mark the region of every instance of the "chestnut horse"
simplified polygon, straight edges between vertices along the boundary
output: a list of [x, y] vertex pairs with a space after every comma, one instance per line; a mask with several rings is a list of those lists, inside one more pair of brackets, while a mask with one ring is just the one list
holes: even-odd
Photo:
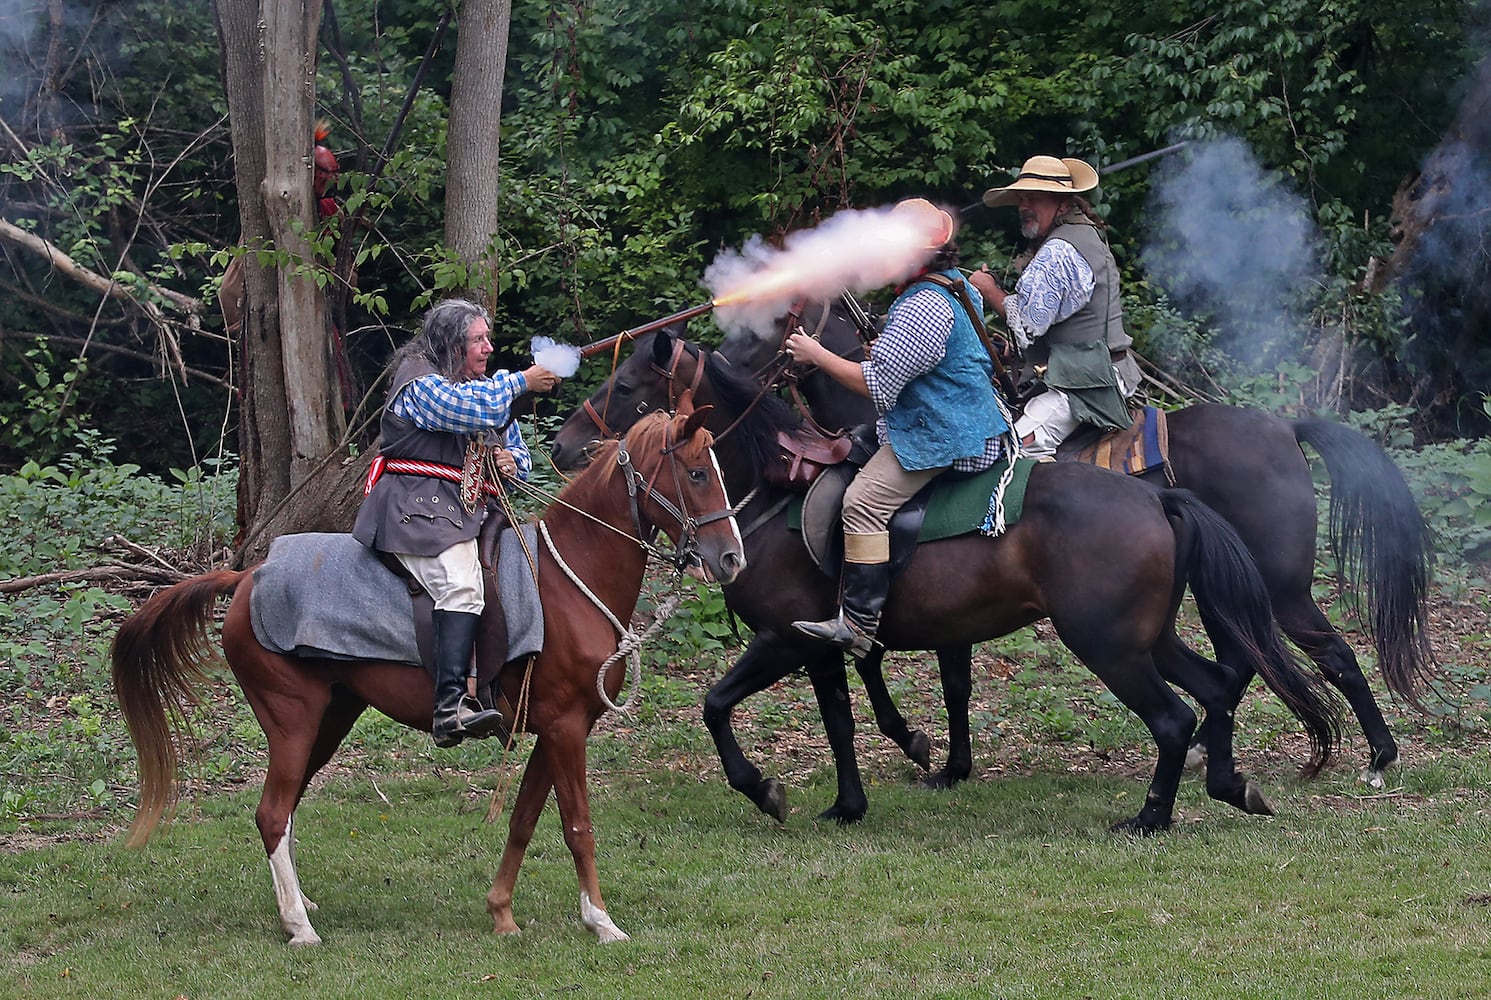
[[[592, 468], [569, 484], [542, 517], [536, 554], [545, 628], [544, 646], [528, 672], [518, 661], [507, 665], [499, 680], [512, 705], [528, 705], [517, 721], [536, 738], [510, 818], [508, 839], [486, 904], [497, 933], [518, 933], [511, 906], [518, 871], [551, 787], [556, 795], [565, 838], [577, 868], [582, 922], [604, 942], [627, 939], [606, 911], [599, 888], [586, 776], [587, 735], [625, 681], [614, 621], [628, 623], [639, 596], [651, 541], [659, 528], [678, 546], [678, 562], [727, 583], [745, 568], [743, 544], [728, 501], [701, 410], [654, 415], [602, 450]], [[257, 641], [250, 619], [251, 570], [210, 572], [156, 594], [122, 626], [113, 644], [113, 682], [140, 760], [141, 795], [127, 844], [143, 845], [176, 795], [178, 729], [209, 650], [208, 629], [219, 596], [233, 594], [220, 637], [228, 664], [268, 738], [269, 763], [256, 820], [269, 860], [281, 922], [292, 944], [319, 944], [294, 865], [293, 813], [313, 776], [329, 760], [360, 714], [370, 706], [409, 728], [431, 730], [434, 686], [425, 670], [399, 663], [305, 658], [272, 653]]]
[[[1312, 591], [1316, 559], [1317, 514], [1314, 476], [1301, 446], [1308, 443], [1322, 458], [1331, 486], [1327, 541], [1336, 555], [1341, 601], [1359, 611], [1388, 689], [1412, 706], [1418, 704], [1418, 687], [1433, 665], [1426, 631], [1428, 583], [1433, 550], [1427, 525], [1400, 470], [1377, 444], [1351, 427], [1320, 419], [1285, 419], [1245, 407], [1201, 403], [1167, 413], [1173, 485], [1189, 489], [1231, 524], [1250, 551], [1265, 580], [1279, 626], [1347, 699], [1369, 746], [1363, 780], [1380, 787], [1383, 771], [1397, 760], [1400, 751], [1352, 649], [1316, 603]], [[870, 402], [814, 369], [798, 382], [803, 403], [820, 425], [832, 431], [875, 420]], [[927, 740], [921, 733], [910, 731], [886, 690], [875, 662], [861, 666], [880, 727], [925, 767]], [[863, 357], [859, 333], [843, 300], [809, 308], [803, 322], [840, 356]], [[780, 374], [776, 344], [747, 332], [728, 336], [719, 351], [734, 364], [753, 369], [769, 380]], [[965, 719], [949, 718], [953, 739], [948, 766], [927, 782], [941, 787], [969, 774]]]
[[[970, 646], [1049, 617], [1062, 641], [1145, 723], [1157, 743], [1157, 765], [1142, 811], [1116, 827], [1146, 834], [1167, 828], [1196, 715], [1165, 683], [1170, 680], [1191, 694], [1218, 723], [1207, 732], [1207, 794], [1254, 814], [1271, 811], [1256, 787], [1235, 771], [1231, 718], [1240, 694], [1238, 672], [1261, 673], [1305, 725], [1317, 764], [1326, 760], [1337, 737], [1335, 707], [1291, 659], [1274, 627], [1267, 593], [1250, 557], [1226, 523], [1183, 491], [1164, 490], [1091, 466], [1064, 462], [1032, 468], [1021, 518], [997, 539], [975, 534], [921, 544], [890, 590], [878, 638], [889, 649], [938, 649], [945, 673], [962, 650], [964, 678]], [[853, 749], [853, 726], [842, 654], [795, 631], [792, 620], [826, 618], [839, 607], [838, 584], [819, 570], [788, 523], [789, 494], [762, 479], [762, 468], [777, 456], [776, 432], [797, 421], [783, 400], [763, 394], [748, 370], [663, 332], [637, 342], [636, 350], [556, 434], [551, 450], [561, 468], [582, 464], [602, 433], [622, 434], [638, 415], [673, 405], [675, 382], [711, 404], [721, 461], [732, 493], [745, 497], [740, 514], [751, 568], [723, 589], [730, 608], [756, 632], [744, 654], [706, 696], [705, 717], [730, 785], [780, 822], [786, 815], [785, 791], [746, 759], [732, 731], [731, 715], [737, 703], [805, 666], [814, 688], [838, 771], [838, 798], [822, 817], [852, 823], [868, 808]], [[1222, 663], [1213, 663], [1186, 647], [1175, 633], [1175, 617], [1188, 582]]]

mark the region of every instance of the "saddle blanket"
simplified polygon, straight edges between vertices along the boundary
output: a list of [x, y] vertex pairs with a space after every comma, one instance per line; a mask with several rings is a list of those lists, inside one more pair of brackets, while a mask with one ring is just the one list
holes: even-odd
[[1152, 406], [1132, 408], [1133, 423], [1128, 428], [1103, 435], [1092, 441], [1083, 435], [1085, 443], [1075, 442], [1072, 449], [1061, 448], [1058, 452], [1058, 459], [1085, 462], [1130, 475], [1139, 475], [1155, 468], [1164, 468], [1169, 485], [1175, 484], [1169, 469], [1168, 430], [1164, 411]]
[[[256, 638], [266, 648], [285, 655], [354, 660], [382, 660], [419, 666], [422, 662], [416, 639], [412, 599], [405, 583], [383, 564], [376, 553], [346, 533], [301, 533], [281, 536], [272, 542], [267, 558], [255, 571], [249, 614]], [[507, 530], [500, 540], [498, 566], [499, 586], [508, 627], [509, 661], [540, 651], [543, 643], [543, 617], [536, 584], [516, 532]], [[537, 537], [532, 525], [523, 526], [531, 550]]]
[[[1036, 463], [1028, 459], [1015, 459], [1011, 471], [1009, 458], [1004, 458], [982, 472], [966, 476], [944, 476], [935, 481], [916, 540], [925, 542], [978, 532], [993, 534], [998, 508], [1002, 503], [1004, 527], [1012, 525], [1020, 518], [1030, 471]], [[802, 501], [799, 497], [789, 508], [789, 529], [802, 531]], [[1000, 484], [1008, 470], [1010, 478], [1001, 495]]]

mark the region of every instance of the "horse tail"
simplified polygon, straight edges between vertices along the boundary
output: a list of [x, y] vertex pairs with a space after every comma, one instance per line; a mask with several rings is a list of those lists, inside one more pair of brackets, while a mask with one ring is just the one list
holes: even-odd
[[218, 597], [231, 593], [243, 575], [243, 571], [219, 570], [186, 580], [152, 596], [117, 632], [111, 650], [113, 686], [139, 759], [140, 796], [126, 842], [130, 848], [144, 845], [177, 795], [178, 746], [172, 732], [188, 731], [187, 706], [197, 703], [196, 686], [206, 679], [203, 667], [209, 655], [209, 630]]
[[1177, 582], [1190, 584], [1203, 625], [1215, 644], [1219, 636], [1246, 655], [1251, 666], [1304, 726], [1312, 750], [1306, 771], [1313, 774], [1327, 763], [1341, 740], [1342, 711], [1339, 699], [1318, 677], [1306, 672], [1275, 626], [1273, 611], [1266, 584], [1249, 551], [1231, 525], [1188, 490], [1172, 489], [1159, 491], [1165, 513], [1181, 525], [1177, 530]]
[[1293, 423], [1296, 440], [1311, 445], [1324, 461], [1331, 483], [1328, 536], [1337, 557], [1340, 592], [1361, 618], [1373, 642], [1386, 683], [1393, 692], [1419, 708], [1418, 685], [1430, 674], [1434, 661], [1427, 635], [1427, 594], [1433, 554], [1430, 532], [1402, 473], [1380, 446], [1358, 431], [1333, 421], [1304, 418]]

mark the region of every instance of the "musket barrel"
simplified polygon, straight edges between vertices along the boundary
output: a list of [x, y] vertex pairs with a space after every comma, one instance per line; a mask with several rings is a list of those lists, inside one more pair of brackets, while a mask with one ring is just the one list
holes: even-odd
[[710, 301], [674, 313], [589, 344], [580, 347], [579, 352], [582, 359], [591, 357], [604, 351], [614, 349], [619, 342], [627, 342], [645, 334], [661, 329], [674, 323], [684, 321], [703, 314], [715, 308], [715, 301]]

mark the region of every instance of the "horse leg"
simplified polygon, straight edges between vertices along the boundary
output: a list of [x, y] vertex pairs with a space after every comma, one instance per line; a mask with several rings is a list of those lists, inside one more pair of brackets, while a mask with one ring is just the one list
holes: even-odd
[[279, 915], [291, 945], [316, 945], [322, 942], [309, 920], [307, 904], [301, 890], [294, 859], [293, 814], [303, 790], [319, 723], [331, 701], [330, 686], [303, 681], [298, 690], [282, 687], [270, 694], [261, 687], [248, 685], [240, 675], [240, 683], [268, 739], [269, 761], [260, 801], [255, 818], [269, 861]]
[[[802, 656], [786, 655], [793, 647], [768, 631], [757, 632], [738, 661], [706, 694], [703, 713], [704, 721], [713, 739], [729, 786], [745, 795], [763, 812], [780, 822], [785, 822], [787, 811], [785, 791], [775, 778], [767, 779], [744, 755], [733, 733], [732, 716], [734, 707], [742, 701], [780, 681], [802, 663]], [[836, 650], [830, 655], [841, 656]]]
[[546, 740], [541, 738], [536, 743], [525, 768], [510, 816], [508, 837], [493, 885], [487, 896], [486, 909], [494, 921], [494, 934], [519, 934], [520, 930], [512, 915], [512, 902], [517, 876], [535, 828], [553, 784], [553, 775], [546, 750]]
[[[367, 703], [344, 687], [333, 688], [331, 703], [323, 716], [292, 811], [297, 808], [314, 776], [333, 756], [357, 719], [367, 707]], [[308, 912], [316, 912], [318, 905], [305, 896], [302, 888], [301, 901]], [[290, 845], [292, 869], [294, 865], [296, 842], [292, 835]]]
[[[1154, 654], [1161, 676], [1186, 691], [1201, 705], [1205, 713], [1205, 721], [1197, 731], [1197, 739], [1204, 739], [1206, 766], [1206, 788], [1209, 796], [1251, 814], [1275, 815], [1258, 785], [1237, 772], [1234, 753], [1235, 711], [1243, 686], [1229, 680], [1236, 676], [1233, 671], [1205, 658], [1184, 644], [1173, 631], [1169, 631], [1155, 647]], [[1224, 650], [1218, 649], [1218, 657], [1224, 656]], [[1225, 662], [1237, 662], [1234, 657]]]
[[882, 670], [885, 648], [876, 644], [865, 658], [855, 661], [880, 732], [898, 745], [909, 760], [924, 769], [930, 768], [930, 740], [922, 730], [911, 730], [902, 714], [889, 693]]
[[834, 804], [817, 818], [847, 824], [861, 821], [867, 810], [868, 802], [864, 792], [853, 743], [854, 721], [841, 654], [836, 651], [821, 655], [809, 661], [807, 665], [837, 773], [838, 793]]
[[1368, 767], [1361, 773], [1361, 780], [1376, 788], [1384, 786], [1383, 772], [1398, 760], [1399, 750], [1352, 649], [1333, 627], [1315, 604], [1307, 598], [1291, 600], [1275, 599], [1275, 613], [1282, 629], [1319, 667], [1326, 679], [1344, 695], [1358, 720], [1370, 749]]
[[1102, 653], [1103, 645], [1074, 643], [1062, 635], [1063, 640], [1108, 687], [1117, 698], [1143, 721], [1156, 743], [1157, 763], [1143, 807], [1135, 817], [1113, 825], [1113, 831], [1148, 835], [1168, 829], [1173, 821], [1174, 804], [1190, 741], [1196, 726], [1196, 715], [1161, 678], [1150, 655], [1141, 651], [1118, 656]]
[[630, 939], [612, 920], [606, 910], [600, 889], [595, 858], [595, 841], [588, 796], [586, 739], [589, 731], [582, 718], [572, 716], [557, 733], [551, 732], [546, 752], [566, 843], [572, 855], [579, 884], [579, 900], [582, 923], [603, 943], [625, 941]]
[[936, 789], [948, 789], [968, 778], [971, 773], [971, 739], [969, 719], [969, 705], [971, 697], [971, 646], [940, 647], [936, 650], [948, 721], [949, 748], [947, 762], [940, 771], [923, 779], [925, 787]]

